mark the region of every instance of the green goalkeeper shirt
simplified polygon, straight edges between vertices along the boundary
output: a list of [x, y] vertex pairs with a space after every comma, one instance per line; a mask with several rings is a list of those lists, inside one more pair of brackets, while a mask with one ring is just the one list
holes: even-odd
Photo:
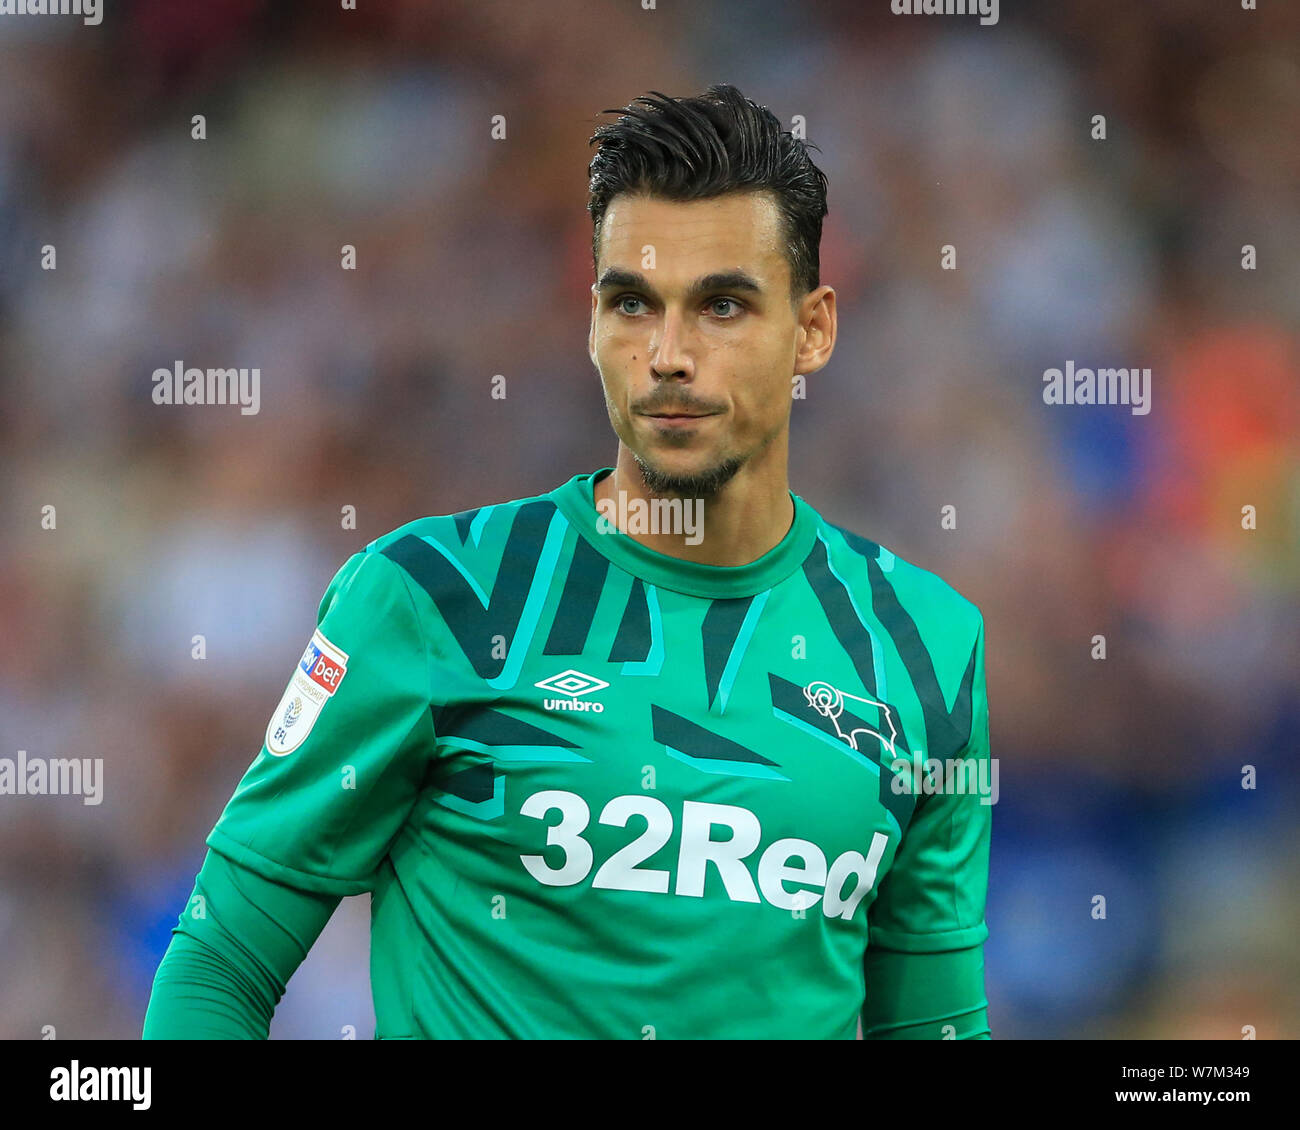
[[[771, 551], [744, 567], [705, 566], [655, 552], [606, 522], [593, 506], [593, 485], [609, 468], [575, 477], [547, 494], [413, 522], [377, 540], [345, 562], [325, 593], [313, 636], [268, 724], [264, 743], [207, 840], [210, 849], [264, 881], [326, 897], [372, 891], [371, 980], [379, 1038], [855, 1038], [860, 1012], [871, 1034], [888, 1034], [892, 1023], [935, 1038], [986, 1035], [981, 962], [992, 804], [982, 615], [940, 578], [827, 521], [795, 494], [791, 529]], [[967, 1000], [927, 1017], [916, 985], [868, 983], [906, 970], [902, 955], [960, 954]]]

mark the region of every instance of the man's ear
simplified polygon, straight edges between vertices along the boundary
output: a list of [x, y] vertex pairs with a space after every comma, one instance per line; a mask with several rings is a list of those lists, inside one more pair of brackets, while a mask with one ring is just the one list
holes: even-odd
[[591, 289], [591, 315], [588, 344], [589, 356], [593, 364], [596, 365], [595, 350], [595, 340], [596, 318], [598, 299], [598, 295], [596, 286], [593, 282]]
[[802, 327], [802, 340], [795, 359], [794, 373], [806, 375], [816, 372], [825, 366], [832, 354], [837, 334], [836, 293], [830, 286], [824, 285], [806, 295], [800, 306], [800, 320]]

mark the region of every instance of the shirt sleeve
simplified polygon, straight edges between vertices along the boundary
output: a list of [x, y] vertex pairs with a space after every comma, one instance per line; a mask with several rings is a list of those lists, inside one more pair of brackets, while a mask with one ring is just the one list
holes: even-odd
[[970, 735], [965, 745], [944, 768], [945, 787], [935, 791], [922, 790], [893, 862], [868, 913], [870, 948], [906, 953], [934, 953], [968, 948], [982, 943], [989, 935], [985, 921], [992, 806], [997, 790], [985, 787], [996, 782], [990, 757], [987, 697], [984, 664], [984, 624], [979, 618], [970, 665]]
[[193, 892], [173, 931], [173, 938], [157, 970], [143, 1028], [143, 1039], [266, 1039], [272, 1016], [291, 976], [304, 959], [340, 901], [337, 896], [300, 891], [266, 879], [210, 850], [195, 881]]
[[957, 1040], [991, 1039], [984, 985], [983, 945], [940, 953], [899, 953], [887, 950], [868, 950], [864, 965], [867, 990], [861, 1017], [864, 1040], [952, 1039]]
[[380, 553], [362, 552], [351, 557], [334, 577], [320, 604], [317, 627], [269, 721], [261, 751], [249, 767], [208, 838], [208, 846], [262, 876], [303, 890], [339, 895], [357, 894], [372, 888], [375, 874], [415, 804], [435, 742], [431, 716], [429, 657], [415, 605], [401, 569]]

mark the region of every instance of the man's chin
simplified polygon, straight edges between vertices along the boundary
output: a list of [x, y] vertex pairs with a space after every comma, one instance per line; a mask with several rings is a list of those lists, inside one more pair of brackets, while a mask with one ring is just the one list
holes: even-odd
[[744, 457], [732, 456], [704, 461], [696, 460], [678, 462], [647, 459], [633, 453], [633, 457], [639, 468], [648, 490], [654, 494], [687, 498], [708, 498], [717, 494], [745, 463]]

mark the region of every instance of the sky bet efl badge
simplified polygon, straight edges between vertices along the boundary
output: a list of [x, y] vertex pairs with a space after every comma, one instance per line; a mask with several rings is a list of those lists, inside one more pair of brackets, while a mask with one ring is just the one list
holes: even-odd
[[312, 637], [267, 728], [265, 743], [268, 752], [275, 756], [283, 756], [292, 752], [306, 739], [325, 704], [336, 692], [346, 674], [348, 655], [333, 645], [317, 630]]

